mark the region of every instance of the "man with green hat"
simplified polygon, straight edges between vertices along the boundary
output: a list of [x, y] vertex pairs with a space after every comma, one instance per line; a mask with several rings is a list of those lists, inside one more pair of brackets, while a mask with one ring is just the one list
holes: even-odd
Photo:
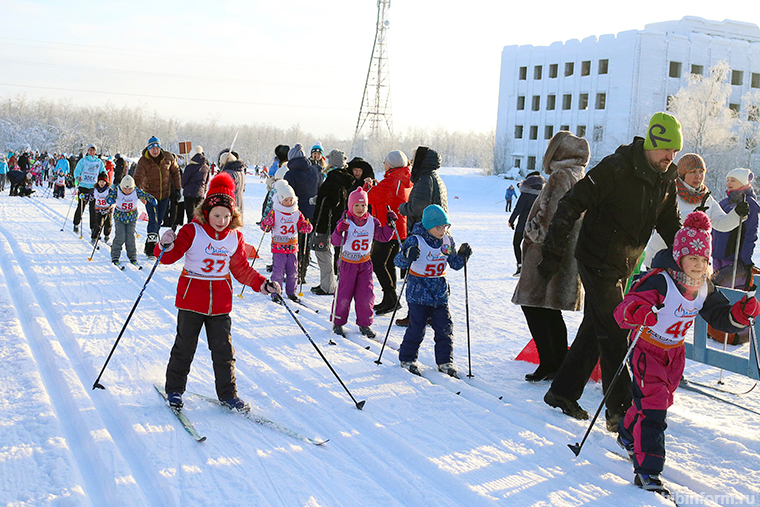
[[[668, 245], [672, 245], [675, 235], [681, 225], [676, 198], [677, 168], [673, 161], [682, 144], [681, 127], [677, 119], [667, 113], [657, 112], [650, 120], [645, 138], [635, 137], [630, 144], [621, 146], [592, 169], [560, 200], [542, 247], [543, 260], [538, 266], [539, 272], [547, 283], [557, 272], [571, 231], [583, 215], [583, 219], [575, 251], [580, 277], [585, 290], [584, 316], [574, 341], [544, 399], [546, 403], [577, 419], [588, 419], [588, 414], [577, 402], [598, 360], [601, 366], [603, 387], [606, 393], [627, 351], [627, 330], [622, 330], [613, 318], [613, 310], [622, 301], [625, 286], [655, 227]], [[624, 368], [621, 376], [610, 393], [606, 406], [607, 430], [616, 432], [618, 424], [631, 404], [630, 377]]]

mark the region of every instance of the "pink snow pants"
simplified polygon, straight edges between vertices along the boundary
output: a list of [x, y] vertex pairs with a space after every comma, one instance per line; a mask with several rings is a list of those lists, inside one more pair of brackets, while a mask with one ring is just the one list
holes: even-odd
[[353, 298], [357, 318], [356, 322], [359, 327], [370, 326], [373, 322], [373, 307], [375, 298], [373, 288], [373, 265], [371, 261], [360, 263], [350, 263], [339, 259], [339, 270], [338, 288], [335, 294], [334, 325], [343, 325], [347, 322], [350, 309], [350, 303]]

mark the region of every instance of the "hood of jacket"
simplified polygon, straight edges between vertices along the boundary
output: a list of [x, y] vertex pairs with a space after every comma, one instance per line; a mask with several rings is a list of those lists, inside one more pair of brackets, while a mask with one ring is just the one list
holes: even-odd
[[428, 149], [422, 161], [416, 160], [414, 162], [411, 171], [411, 179], [412, 183], [416, 183], [422, 175], [429, 173], [438, 169], [441, 165], [441, 156], [434, 150]]

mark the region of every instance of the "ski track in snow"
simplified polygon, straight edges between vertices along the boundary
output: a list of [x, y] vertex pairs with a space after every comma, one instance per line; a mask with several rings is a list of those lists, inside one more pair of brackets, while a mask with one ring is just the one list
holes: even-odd
[[[531, 385], [521, 379], [535, 366], [512, 360], [530, 338], [520, 310], [509, 301], [515, 285], [512, 237], [500, 202], [508, 181], [463, 170], [444, 169], [455, 242], [469, 241], [475, 252], [467, 267], [473, 378], [468, 379], [463, 272], [448, 272], [455, 337], [455, 360], [463, 380], [455, 380], [435, 371], [430, 330], [419, 352], [424, 378], [413, 376], [398, 366], [396, 350], [405, 330], [392, 326], [381, 366], [375, 363], [392, 314], [374, 319], [378, 341], [365, 338], [349, 318], [346, 340], [331, 333], [329, 318], [331, 298], [310, 295], [309, 287], [318, 283], [318, 267], [310, 266], [303, 300], [319, 314], [292, 303], [291, 309], [357, 400], [367, 400], [363, 411], [358, 410], [286, 310], [250, 290], [233, 299], [233, 329], [239, 393], [260, 414], [309, 437], [331, 439], [320, 448], [283, 435], [196, 397], [185, 395], [185, 411], [207, 442], [196, 443], [186, 434], [151, 384], [161, 384], [176, 326], [175, 289], [181, 265], [158, 266], [101, 380], [107, 391], [90, 389], [154, 264], [141, 253], [142, 238], [136, 241], [141, 272], [129, 266], [122, 272], [110, 266], [110, 247], [104, 245], [92, 255], [86, 212], [83, 241], [71, 232], [71, 213], [62, 231], [70, 199], [0, 197], [0, 302], [2, 342], [0, 450], [0, 502], [8, 505], [129, 506], [216, 505], [328, 506], [527, 505], [671, 505], [666, 500], [631, 486], [632, 466], [610, 450], [619, 448], [599, 420], [577, 459], [565, 445], [580, 441], [588, 423], [571, 419], [541, 402], [549, 383]], [[665, 478], [680, 495], [760, 495], [760, 422], [756, 416], [691, 392], [679, 391], [669, 414]], [[213, 369], [203, 333], [188, 381], [188, 390], [214, 396]], [[249, 244], [258, 245], [262, 233], [255, 225], [265, 187], [249, 176], [244, 234]], [[688, 362], [686, 376], [705, 382], [715, 381], [718, 370]], [[591, 383], [579, 402], [592, 414], [602, 397], [601, 386]], [[725, 396], [753, 408], [760, 409], [760, 395], [754, 392], [742, 397]], [[272, 258], [265, 238], [256, 266], [262, 273]], [[571, 340], [582, 314], [565, 312]], [[744, 386], [750, 379], [726, 374], [727, 385]], [[138, 222], [138, 233], [144, 235], [146, 222]]]

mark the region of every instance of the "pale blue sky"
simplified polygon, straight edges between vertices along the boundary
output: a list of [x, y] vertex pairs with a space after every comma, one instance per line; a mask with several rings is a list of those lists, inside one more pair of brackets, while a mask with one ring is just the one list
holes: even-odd
[[[138, 106], [183, 120], [270, 124], [285, 128], [298, 123], [303, 131], [351, 138], [356, 123], [374, 35], [376, 0], [241, 0], [213, 2], [189, 0], [62, 1], [0, 0], [0, 99], [23, 93], [28, 97], [67, 98], [75, 104]], [[610, 1], [562, 2], [495, 2], [491, 0], [391, 0], [389, 50], [394, 127], [402, 132], [409, 128], [486, 131], [495, 128], [501, 48], [510, 44], [546, 45], [558, 41], [643, 28], [646, 23], [680, 19], [688, 14], [714, 20], [732, 19], [760, 24], [760, 11], [755, 2], [655, 2], [647, 0], [612, 7]]]

